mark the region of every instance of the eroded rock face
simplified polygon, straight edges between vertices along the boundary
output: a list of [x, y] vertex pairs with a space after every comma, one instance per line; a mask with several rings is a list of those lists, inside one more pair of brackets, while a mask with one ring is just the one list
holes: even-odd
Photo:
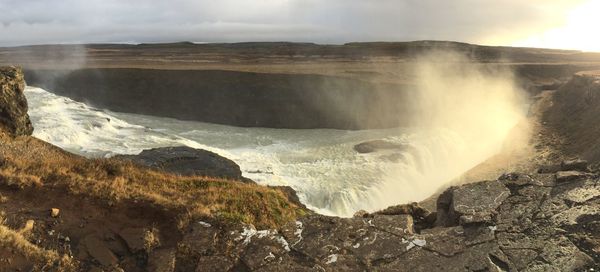
[[19, 68], [13, 67], [0, 67], [0, 127], [10, 134], [15, 136], [24, 135], [31, 135], [33, 131], [33, 127], [27, 113], [28, 109], [27, 101], [23, 92], [25, 87], [25, 83], [23, 71]]
[[[234, 230], [224, 230], [201, 223], [189, 233], [195, 239], [186, 239], [185, 245], [179, 248], [195, 256], [187, 267], [209, 272], [212, 265], [230, 271], [580, 271], [596, 267], [600, 260], [600, 200], [600, 179], [590, 173], [575, 176], [566, 182], [558, 182], [555, 173], [535, 175], [511, 173], [503, 175], [497, 180], [474, 183], [448, 189], [438, 200], [438, 221], [415, 230], [415, 219], [426, 220], [434, 214], [415, 204], [400, 205], [372, 214], [362, 212], [351, 218], [338, 218], [319, 215], [309, 215], [278, 230], [256, 230], [249, 226]], [[195, 247], [205, 250], [191, 250]]]
[[124, 155], [116, 156], [116, 158], [129, 160], [139, 164], [177, 174], [181, 175], [190, 176], [194, 175], [232, 179], [248, 182], [253, 182], [243, 177], [239, 166], [231, 160], [212, 152], [200, 149], [196, 149], [184, 146], [178, 147], [167, 147], [144, 150], [139, 155]]
[[258, 73], [237, 71], [192, 69], [188, 70], [158, 69], [99, 68], [95, 69], [60, 70], [40, 70], [28, 71], [27, 75], [29, 82], [58, 94], [79, 101], [90, 103], [97, 107], [122, 112], [126, 112], [246, 127], [261, 127], [303, 129], [320, 128], [353, 129], [387, 128], [407, 125], [413, 108], [410, 94], [414, 88], [411, 84], [383, 83], [344, 77], [307, 74], [279, 73]]
[[452, 202], [450, 206], [449, 215], [453, 218], [449, 220], [457, 221], [462, 225], [474, 223], [481, 223], [490, 222], [495, 213], [495, 211], [510, 194], [510, 191], [500, 181], [484, 181], [452, 189]]
[[587, 160], [592, 164], [600, 163], [600, 141], [597, 136], [600, 132], [600, 126], [597, 125], [600, 119], [600, 79], [600, 73], [595, 73], [579, 73], [574, 75], [567, 83], [557, 90], [553, 97], [552, 106], [545, 112], [543, 117], [550, 127], [560, 135], [563, 139], [563, 144], [557, 145], [562, 154], [569, 156], [576, 156]]

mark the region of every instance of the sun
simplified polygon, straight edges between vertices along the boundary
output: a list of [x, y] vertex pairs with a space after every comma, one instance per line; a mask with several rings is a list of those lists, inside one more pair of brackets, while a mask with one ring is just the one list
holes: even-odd
[[576, 49], [586, 51], [593, 51], [600, 52], [600, 12], [600, 0], [590, 0], [574, 8], [567, 13], [566, 23], [562, 26], [544, 31], [514, 43], [513, 46], [539, 47], [544, 48]]

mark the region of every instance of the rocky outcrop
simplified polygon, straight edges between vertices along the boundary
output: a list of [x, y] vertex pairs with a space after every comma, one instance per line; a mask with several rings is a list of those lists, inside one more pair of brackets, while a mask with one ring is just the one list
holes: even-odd
[[209, 151], [183, 146], [177, 147], [164, 147], [145, 150], [137, 155], [123, 155], [115, 156], [115, 158], [126, 160], [149, 167], [185, 176], [202, 176], [223, 178], [243, 181], [248, 182], [253, 182], [243, 177], [239, 166], [231, 160]]
[[15, 136], [24, 135], [31, 135], [33, 131], [33, 127], [27, 113], [28, 109], [27, 101], [23, 93], [25, 86], [24, 76], [23, 72], [20, 68], [12, 67], [2, 67], [0, 70], [0, 127], [10, 134]]
[[[531, 175], [516, 173], [504, 174], [496, 180], [486, 181], [450, 188], [441, 195], [437, 203], [437, 221], [429, 219], [430, 224], [415, 228], [415, 222], [436, 215], [415, 204], [400, 205], [372, 214], [362, 213], [352, 218], [339, 218], [320, 215], [309, 215], [278, 230], [256, 230], [251, 226], [224, 231], [207, 223], [198, 223], [184, 240], [188, 260], [196, 260], [177, 267], [182, 271], [216, 271], [222, 267], [226, 271], [489, 271], [581, 271], [596, 267], [600, 260], [600, 233], [597, 222], [600, 218], [600, 178], [591, 172], [577, 172], [581, 174], [564, 181], [559, 180], [559, 173], [551, 173]], [[226, 250], [222, 245], [232, 245]]]

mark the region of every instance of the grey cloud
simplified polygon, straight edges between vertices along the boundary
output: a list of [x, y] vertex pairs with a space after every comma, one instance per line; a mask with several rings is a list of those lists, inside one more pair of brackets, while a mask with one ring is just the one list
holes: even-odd
[[540, 0], [504, 0], [500, 1], [484, 0], [459, 0], [449, 1], [427, 0], [267, 0], [176, 0], [168, 1], [134, 0], [127, 1], [111, 0], [70, 0], [56, 1], [34, 0], [0, 0], [0, 45], [10, 45], [54, 43], [103, 42], [161, 42], [186, 40], [201, 42], [268, 41], [270, 40], [309, 41], [327, 43], [339, 43], [355, 41], [435, 39], [474, 42], [485, 42], [486, 36], [515, 31], [527, 32], [553, 25], [563, 14], [564, 9], [576, 5], [577, 1], [556, 0], [551, 2]]

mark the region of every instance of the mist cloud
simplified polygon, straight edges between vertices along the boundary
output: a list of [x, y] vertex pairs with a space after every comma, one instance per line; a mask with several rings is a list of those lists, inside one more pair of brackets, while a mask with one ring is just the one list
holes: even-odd
[[523, 1], [519, 0], [488, 1], [472, 0], [439, 1], [435, 0], [331, 0], [327, 1], [307, 0], [258, 0], [254, 1], [232, 0], [183, 0], [163, 1], [141, 0], [122, 1], [114, 0], [70, 0], [56, 1], [34, 0], [0, 0], [0, 46], [49, 43], [154, 42], [188, 41], [203, 42], [273, 41], [298, 41], [328, 43], [341, 43], [353, 41], [390, 41], [427, 39], [464, 41], [478, 43], [505, 43], [509, 40], [560, 24], [565, 10], [581, 2], [561, 0], [549, 2], [540, 0]]

